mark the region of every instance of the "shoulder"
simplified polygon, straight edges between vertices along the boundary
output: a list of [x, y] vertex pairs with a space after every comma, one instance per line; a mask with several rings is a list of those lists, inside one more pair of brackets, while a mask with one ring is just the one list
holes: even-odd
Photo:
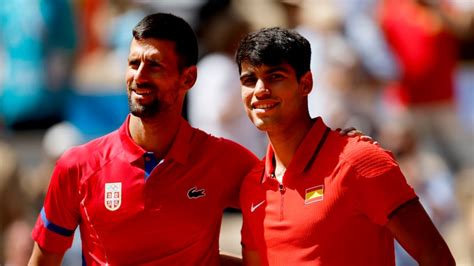
[[192, 144], [191, 148], [193, 153], [201, 159], [204, 160], [212, 160], [216, 163], [220, 163], [228, 165], [235, 165], [244, 167], [247, 169], [260, 160], [249, 150], [241, 145], [229, 139], [214, 136], [198, 129], [193, 128]]
[[265, 172], [265, 165], [264, 161], [260, 161], [255, 164], [252, 168], [244, 177], [241, 184], [240, 195], [241, 202], [242, 206], [245, 205], [245, 202], [249, 203], [248, 200], [254, 197], [258, 193], [265, 193], [267, 187], [262, 185]]
[[199, 129], [193, 128], [194, 132], [193, 133], [193, 141], [199, 144], [206, 145], [209, 149], [218, 151], [220, 152], [225, 151], [232, 152], [249, 156], [254, 157], [256, 156], [246, 148], [240, 144], [227, 138], [219, 137], [213, 135], [205, 132]]
[[262, 160], [260, 160], [254, 164], [253, 168], [247, 173], [245, 181], [248, 183], [260, 183], [264, 175], [265, 171], [265, 158]]
[[398, 165], [394, 157], [390, 151], [384, 149], [377, 144], [362, 140], [358, 137], [347, 137], [347, 142], [342, 151], [341, 155], [341, 159], [351, 165], [360, 175], [367, 176], [375, 176], [394, 168], [398, 168]]
[[118, 131], [115, 131], [106, 135], [90, 141], [84, 144], [73, 147], [66, 151], [57, 161], [57, 165], [63, 168], [70, 169], [81, 169], [82, 172], [89, 170], [91, 171], [99, 168], [117, 155], [120, 150], [120, 140]]

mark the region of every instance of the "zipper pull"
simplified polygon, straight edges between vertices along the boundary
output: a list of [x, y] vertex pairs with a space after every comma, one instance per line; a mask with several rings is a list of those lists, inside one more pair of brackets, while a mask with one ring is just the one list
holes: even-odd
[[283, 185], [284, 184], [279, 184], [279, 189], [280, 193], [284, 194], [283, 193], [287, 190], [286, 189]]

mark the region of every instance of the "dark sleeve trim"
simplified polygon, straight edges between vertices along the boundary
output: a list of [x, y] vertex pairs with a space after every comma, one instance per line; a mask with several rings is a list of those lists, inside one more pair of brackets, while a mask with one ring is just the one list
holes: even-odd
[[49, 230], [63, 236], [69, 237], [73, 235], [75, 230], [70, 230], [59, 226], [49, 221], [46, 216], [44, 208], [44, 206], [41, 211], [41, 218], [45, 227]]
[[399, 210], [408, 205], [414, 202], [419, 200], [419, 198], [417, 196], [413, 198], [409, 200], [408, 200], [400, 205], [396, 208], [390, 213], [388, 214], [387, 218], [390, 220]]

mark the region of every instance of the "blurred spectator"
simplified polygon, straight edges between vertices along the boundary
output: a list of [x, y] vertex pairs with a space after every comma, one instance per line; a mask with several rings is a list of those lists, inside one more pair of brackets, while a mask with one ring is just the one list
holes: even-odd
[[474, 165], [470, 168], [464, 169], [458, 173], [456, 180], [458, 180], [456, 189], [458, 198], [460, 203], [461, 211], [463, 214], [463, 219], [460, 228], [458, 228], [457, 232], [459, 236], [458, 239], [464, 240], [465, 238], [468, 242], [463, 242], [457, 243], [458, 247], [461, 251], [459, 252], [464, 252], [464, 256], [463, 261], [458, 261], [460, 266], [465, 262], [466, 266], [469, 262], [471, 266], [474, 265], [474, 179], [473, 181], [474, 173]]
[[4, 248], [5, 252], [5, 264], [1, 264], [8, 266], [27, 265], [33, 247], [33, 243], [30, 236], [31, 231], [33, 227], [25, 220], [17, 220], [8, 227], [5, 233], [5, 242], [6, 244]]
[[310, 113], [312, 117], [321, 116], [327, 120], [328, 125], [334, 128], [341, 127], [345, 124], [347, 115], [347, 106], [345, 102], [347, 93], [354, 88], [354, 69], [356, 66], [358, 58], [354, 51], [348, 42], [342, 31], [343, 23], [343, 19], [341, 11], [333, 1], [323, 0], [305, 0], [301, 2], [302, 14], [302, 23], [295, 28], [299, 32], [309, 40], [312, 48], [311, 68], [313, 73], [314, 87], [308, 99]]
[[103, 46], [103, 43], [101, 35], [107, 32], [106, 24], [107, 16], [107, 7], [107, 0], [83, 0], [77, 2], [76, 6], [78, 21], [78, 30], [79, 34], [78, 39], [78, 56], [79, 60], [84, 57], [86, 57], [91, 53], [95, 52], [98, 49]]
[[382, 82], [392, 81], [399, 77], [399, 67], [391, 49], [386, 40], [378, 20], [376, 11], [378, 6], [379, 0], [356, 0], [350, 1], [340, 0], [336, 0], [342, 8], [344, 19], [344, 32], [349, 42], [360, 58], [362, 67], [375, 79]]
[[232, 8], [231, 1], [211, 1], [202, 7], [201, 16], [201, 24], [198, 33], [206, 54], [198, 63], [198, 77], [195, 85], [188, 93], [188, 117], [192, 125], [218, 137], [224, 137], [235, 141], [249, 149], [259, 157], [263, 157], [265, 151], [266, 139], [265, 135], [254, 127], [248, 118], [242, 105], [238, 70], [233, 58], [236, 46], [241, 36], [249, 31], [249, 24]]
[[[128, 107], [125, 90], [123, 88], [123, 76], [125, 72], [125, 66], [123, 62], [127, 60], [128, 50], [131, 40], [130, 33], [133, 27], [146, 14], [142, 7], [134, 1], [115, 0], [111, 1], [99, 1], [85, 0], [79, 9], [83, 23], [82, 31], [87, 34], [81, 39], [82, 55], [74, 70], [73, 83], [74, 87], [65, 110], [65, 119], [79, 130], [85, 139], [88, 140], [115, 130], [122, 122], [124, 118], [128, 113]], [[93, 41], [94, 45], [88, 45], [89, 41]]]
[[[398, 1], [392, 0], [382, 0], [378, 14], [383, 30], [400, 66], [400, 77], [385, 89], [384, 103], [389, 116], [385, 120], [396, 127], [391, 128], [391, 136], [384, 142], [387, 148], [396, 151], [404, 151], [400, 155], [400, 166], [419, 195], [422, 202], [429, 212], [440, 231], [447, 239], [456, 238], [451, 229], [456, 228], [464, 235], [450, 243], [458, 262], [466, 262], [464, 251], [467, 236], [466, 227], [462, 223], [468, 212], [458, 211], [463, 204], [456, 196], [456, 189], [459, 185], [458, 171], [467, 167], [472, 167], [474, 156], [474, 131], [468, 132], [469, 125], [462, 127], [459, 122], [455, 80], [459, 57], [458, 50], [461, 41], [473, 34], [473, 11], [466, 12], [452, 5], [457, 1], [417, 0]], [[400, 265], [415, 265], [401, 252], [397, 252]], [[399, 148], [392, 148], [398, 140], [403, 140]], [[472, 249], [467, 253], [472, 253]]]
[[[20, 185], [19, 176], [19, 166], [17, 157], [14, 149], [6, 143], [0, 142], [0, 224], [0, 265], [3, 265], [6, 261], [9, 250], [15, 249], [15, 247], [10, 248], [12, 238], [8, 231], [17, 230], [10, 227], [16, 222], [14, 221], [22, 221], [26, 215], [27, 205], [28, 207], [30, 201], [26, 200]], [[30, 239], [29, 235], [27, 239]]]
[[[372, 135], [376, 133], [375, 114], [377, 90], [375, 80], [363, 66], [359, 52], [353, 45], [357, 41], [351, 40], [347, 37], [345, 27], [350, 24], [346, 16], [349, 12], [344, 10], [346, 1], [312, 0], [277, 0], [286, 15], [288, 25], [296, 30], [310, 41], [312, 51], [311, 66], [313, 75], [314, 87], [308, 99], [311, 117], [322, 116], [331, 128], [354, 126], [367, 134]], [[352, 16], [356, 17], [358, 11], [353, 11]], [[358, 45], [359, 49], [365, 45]], [[372, 47], [377, 45], [374, 41]], [[353, 29], [353, 35], [357, 35]]]
[[1, 68], [3, 79], [0, 89], [0, 116], [8, 127], [15, 128], [30, 128], [38, 127], [45, 128], [55, 122], [61, 120], [62, 109], [67, 92], [70, 87], [71, 70], [76, 44], [75, 18], [71, 1], [67, 0], [48, 0], [42, 1], [12, 0], [3, 2], [0, 6], [0, 49], [3, 49], [3, 67]]
[[264, 27], [281, 26], [285, 26], [286, 22], [286, 18], [284, 13], [282, 11], [278, 6], [276, 0], [261, 0], [257, 1], [253, 0], [239, 0], [234, 3], [235, 9], [249, 22], [251, 30], [252, 31], [258, 30]]
[[[78, 9], [81, 24], [80, 29], [84, 34], [80, 40], [81, 56], [76, 67], [74, 83], [77, 90], [89, 92], [98, 89], [102, 91], [122, 91], [122, 81], [125, 68], [121, 62], [127, 59], [130, 42], [130, 36], [129, 32], [145, 13], [141, 5], [136, 3], [136, 1], [122, 0], [86, 0], [81, 2]], [[98, 88], [101, 82], [106, 84]], [[110, 83], [112, 88], [107, 87]]]
[[456, 106], [454, 75], [458, 58], [458, 41], [455, 36], [466, 31], [457, 26], [462, 26], [450, 18], [442, 1], [414, 0], [401, 1], [393, 0], [384, 0], [381, 5], [380, 14], [382, 25], [388, 41], [396, 55], [401, 67], [401, 75], [400, 80], [392, 84], [389, 88], [386, 99], [388, 104], [397, 112], [396, 116], [409, 116], [414, 122], [418, 140], [424, 149], [437, 152], [445, 158], [452, 170], [457, 170], [473, 162], [474, 154], [472, 143], [472, 136], [468, 138], [459, 123]]
[[460, 41], [459, 65], [458, 67], [456, 77], [457, 98], [459, 114], [463, 128], [470, 134], [474, 134], [474, 104], [472, 104], [474, 101], [474, 45], [474, 1], [456, 0], [451, 0], [450, 2], [454, 6], [451, 17], [455, 17], [458, 18], [457, 23], [462, 25], [457, 27], [466, 29], [466, 31], [458, 34]]

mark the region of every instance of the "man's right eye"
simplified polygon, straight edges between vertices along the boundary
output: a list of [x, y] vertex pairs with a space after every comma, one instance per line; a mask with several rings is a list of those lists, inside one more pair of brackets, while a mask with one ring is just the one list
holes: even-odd
[[139, 65], [140, 65], [139, 61], [134, 60], [130, 60], [132, 61], [129, 61], [128, 65], [133, 69], [138, 69]]
[[248, 86], [252, 86], [256, 84], [257, 79], [256, 78], [248, 77], [246, 78], [241, 79], [242, 86], [243, 85]]

